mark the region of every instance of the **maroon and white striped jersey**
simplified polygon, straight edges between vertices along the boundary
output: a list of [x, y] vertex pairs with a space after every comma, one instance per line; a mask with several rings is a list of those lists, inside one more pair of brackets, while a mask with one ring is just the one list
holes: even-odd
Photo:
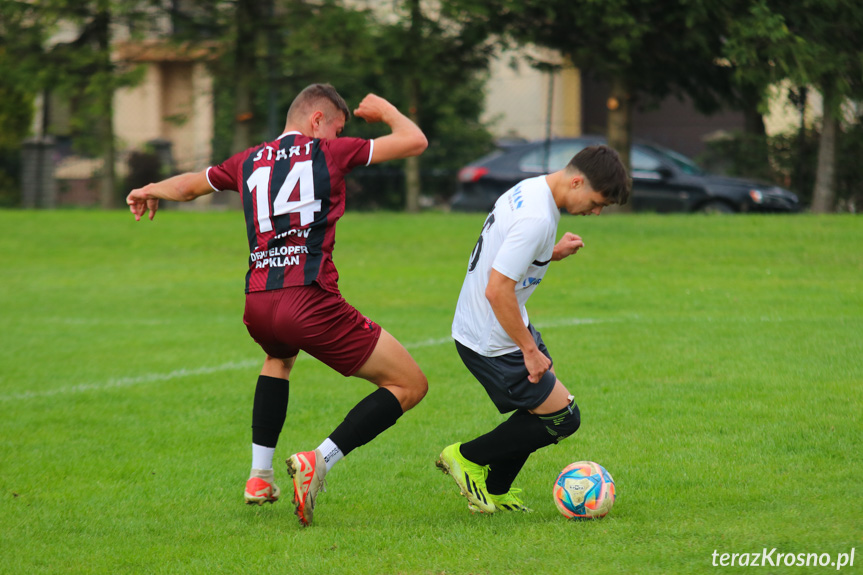
[[345, 175], [357, 166], [370, 164], [374, 141], [356, 138], [313, 139], [296, 132], [288, 132], [272, 142], [264, 143], [233, 156], [221, 164], [208, 168], [206, 173], [209, 183], [216, 191], [233, 190], [241, 193], [250, 252], [249, 271], [246, 277], [246, 293], [317, 283], [325, 290], [338, 294], [338, 273], [332, 260], [336, 223], [345, 211]]

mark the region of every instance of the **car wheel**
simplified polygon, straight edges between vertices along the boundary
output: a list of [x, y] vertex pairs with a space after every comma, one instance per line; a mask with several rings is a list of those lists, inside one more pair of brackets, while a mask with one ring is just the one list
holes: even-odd
[[735, 213], [734, 208], [725, 202], [721, 201], [711, 201], [700, 206], [698, 210], [700, 213], [707, 214], [728, 214]]

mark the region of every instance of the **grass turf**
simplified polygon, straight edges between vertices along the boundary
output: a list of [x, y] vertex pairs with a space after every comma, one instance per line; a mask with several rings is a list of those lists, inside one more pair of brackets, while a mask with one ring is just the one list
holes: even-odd
[[[578, 398], [583, 424], [576, 436], [534, 454], [517, 480], [534, 514], [470, 515], [454, 484], [432, 464], [443, 446], [483, 433], [503, 420], [461, 364], [447, 334], [467, 260], [485, 217], [480, 214], [348, 214], [340, 225], [335, 256], [346, 298], [403, 342], [431, 380], [428, 398], [379, 439], [353, 453], [332, 471], [311, 528], [301, 529], [291, 511], [289, 479], [280, 464], [276, 470], [286, 500], [261, 508], [244, 506], [241, 494], [250, 462], [250, 420], [254, 383], [262, 356], [241, 325], [243, 275], [247, 256], [241, 214], [164, 211], [152, 222], [135, 223], [129, 214], [79, 211], [0, 212], [0, 350], [0, 540], [4, 554], [0, 573], [301, 573], [507, 574], [588, 571], [592, 573], [699, 573], [715, 570], [713, 553], [829, 553], [833, 557], [859, 547], [852, 573], [863, 563], [863, 223], [851, 216], [756, 217], [626, 216], [563, 219], [560, 230], [580, 233], [587, 245], [576, 257], [553, 265], [528, 307], [553, 355], [558, 376]], [[343, 377], [303, 355], [293, 373], [289, 414], [276, 459], [316, 446], [372, 385]], [[599, 461], [614, 475], [619, 499], [609, 516], [598, 522], [567, 522], [553, 507], [551, 485], [561, 467], [580, 459]], [[836, 567], [779, 567], [767, 572], [822, 572]]]

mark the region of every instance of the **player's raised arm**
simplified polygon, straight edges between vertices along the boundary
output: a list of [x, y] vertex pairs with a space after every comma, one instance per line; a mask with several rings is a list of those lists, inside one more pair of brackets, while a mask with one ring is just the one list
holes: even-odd
[[158, 208], [158, 203], [160, 199], [175, 201], [190, 201], [214, 191], [207, 179], [205, 171], [181, 174], [156, 183], [149, 184], [141, 188], [133, 190], [128, 194], [126, 202], [135, 218], [139, 222], [142, 216], [149, 212], [149, 220], [153, 219]]
[[395, 159], [400, 159], [419, 155], [427, 148], [428, 144], [426, 137], [417, 125], [401, 113], [398, 109], [385, 99], [369, 93], [360, 103], [354, 114], [370, 123], [384, 122], [391, 128], [392, 133], [374, 140], [373, 154], [370, 163], [374, 164]]

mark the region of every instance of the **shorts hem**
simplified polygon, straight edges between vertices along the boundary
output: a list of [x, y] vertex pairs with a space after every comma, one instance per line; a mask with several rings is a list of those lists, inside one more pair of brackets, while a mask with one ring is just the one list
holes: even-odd
[[341, 371], [337, 370], [345, 377], [352, 377], [364, 366], [374, 352], [381, 335], [382, 328], [378, 327], [373, 337], [373, 342], [369, 347], [368, 351], [356, 365], [347, 370]]

